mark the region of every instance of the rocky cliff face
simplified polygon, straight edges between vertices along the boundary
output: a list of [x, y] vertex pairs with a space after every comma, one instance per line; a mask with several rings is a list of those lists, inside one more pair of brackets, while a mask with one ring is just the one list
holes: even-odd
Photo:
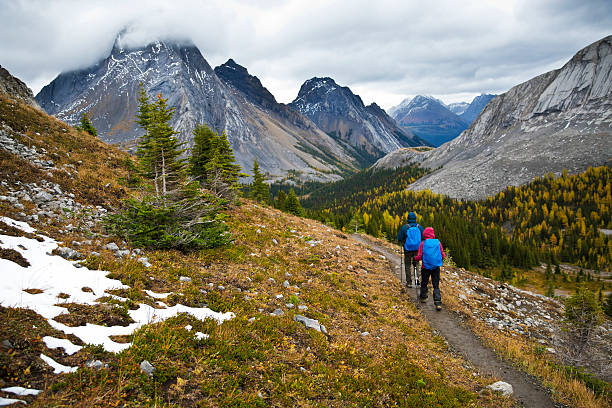
[[509, 185], [521, 185], [550, 172], [558, 174], [565, 168], [571, 173], [581, 172], [590, 166], [610, 164], [612, 153], [612, 36], [608, 36], [580, 51], [560, 69], [543, 74], [514, 87], [507, 92], [491, 100], [475, 122], [457, 138], [432, 151], [421, 156], [422, 165], [432, 168], [444, 167], [418, 181], [410, 187], [416, 190], [429, 189], [435, 192], [458, 198], [479, 199], [495, 194]]
[[139, 83], [143, 84], [148, 94], [153, 96], [161, 93], [168, 100], [168, 104], [176, 108], [172, 124], [179, 133], [178, 137], [189, 147], [192, 142], [192, 129], [199, 123], [205, 124], [218, 131], [225, 131], [235, 151], [237, 161], [247, 173], [252, 168], [253, 160], [257, 159], [263, 171], [268, 172], [272, 179], [282, 178], [292, 169], [303, 179], [332, 180], [339, 178], [338, 174], [353, 166], [352, 160], [336, 142], [306, 127], [298, 129], [279, 116], [271, 118], [265, 110], [276, 103], [272, 94], [260, 92], [263, 88], [259, 81], [229, 86], [217, 76], [196, 47], [192, 44], [156, 41], [144, 47], [133, 49], [124, 47], [119, 35], [109, 57], [86, 69], [61, 74], [37, 95], [37, 100], [47, 112], [71, 124], [76, 124], [82, 112], [89, 114], [102, 139], [109, 142], [134, 144], [141, 132], [134, 123]]
[[415, 97], [404, 101], [399, 105], [392, 109], [393, 112], [392, 116], [401, 126], [410, 130], [427, 141], [434, 146], [438, 146], [448, 141], [453, 139], [468, 127], [468, 123], [452, 112], [440, 101], [432, 97], [418, 95]]
[[0, 66], [0, 94], [4, 94], [10, 98], [22, 101], [31, 106], [40, 109], [40, 107], [36, 101], [31, 90], [27, 85], [17, 78], [12, 76], [6, 69]]
[[339, 141], [356, 149], [361, 155], [362, 163], [369, 163], [385, 154], [401, 147], [422, 145], [427, 143], [411, 132], [401, 129], [384, 111], [374, 104], [366, 107], [360, 97], [356, 95], [347, 87], [341, 87], [331, 78], [315, 78], [305, 81], [302, 86], [297, 97], [290, 105], [294, 109], [300, 112], [314, 122], [319, 128]]

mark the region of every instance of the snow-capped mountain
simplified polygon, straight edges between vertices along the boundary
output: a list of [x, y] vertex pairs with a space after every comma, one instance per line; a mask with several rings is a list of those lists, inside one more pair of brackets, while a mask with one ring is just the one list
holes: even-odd
[[470, 105], [469, 103], [465, 102], [460, 102], [456, 103], [451, 103], [446, 106], [449, 110], [457, 115], [462, 115]]
[[419, 95], [409, 100], [405, 100], [399, 105], [393, 109], [393, 118], [403, 127], [410, 130], [433, 145], [438, 146], [454, 138], [467, 128], [468, 124], [458, 116], [449, 110], [440, 100], [430, 96]]
[[[335, 180], [347, 168], [353, 168], [354, 159], [346, 154], [343, 148], [331, 138], [311, 125], [299, 127], [279, 116], [270, 118], [262, 101], [253, 99], [251, 94], [240, 91], [220, 79], [194, 45], [187, 42], [155, 41], [143, 47], [133, 48], [124, 47], [121, 33], [117, 38], [109, 56], [91, 67], [61, 74], [41, 90], [36, 99], [47, 112], [71, 124], [76, 124], [82, 112], [89, 114], [102, 139], [109, 142], [134, 144], [141, 133], [134, 121], [137, 105], [137, 90], [141, 82], [149, 96], [161, 95], [168, 100], [168, 104], [176, 108], [172, 124], [179, 133], [178, 138], [189, 146], [192, 142], [192, 131], [196, 124], [206, 124], [217, 131], [225, 131], [235, 152], [237, 161], [245, 171], [249, 172], [256, 158], [263, 170], [274, 178], [283, 178], [290, 170], [296, 171], [303, 179]], [[269, 93], [262, 97], [275, 104], [274, 97]]]
[[415, 190], [429, 189], [435, 192], [458, 198], [479, 199], [495, 194], [509, 185], [522, 185], [550, 172], [559, 175], [565, 168], [570, 173], [584, 172], [589, 166], [610, 165], [612, 156], [612, 36], [608, 36], [582, 49], [560, 69], [545, 73], [514, 87], [507, 92], [492, 99], [468, 130], [455, 139], [434, 150], [420, 154], [410, 151], [398, 151], [392, 160], [381, 160], [390, 163], [402, 163], [405, 155], [429, 168], [444, 167], [419, 180], [409, 187]]
[[410, 132], [399, 127], [384, 111], [374, 104], [365, 106], [359, 96], [354, 94], [349, 88], [340, 86], [332, 79], [328, 77], [322, 78], [315, 77], [306, 81], [301, 87], [297, 97], [290, 105], [294, 109], [300, 112], [306, 116], [325, 132], [341, 142], [356, 149], [361, 155], [361, 161], [368, 164], [387, 153], [402, 147], [428, 144], [424, 140]]

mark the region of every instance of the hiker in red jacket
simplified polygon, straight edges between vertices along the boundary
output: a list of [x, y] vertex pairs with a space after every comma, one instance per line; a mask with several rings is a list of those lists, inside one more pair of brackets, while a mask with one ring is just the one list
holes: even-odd
[[440, 266], [442, 266], [445, 255], [442, 245], [438, 239], [435, 239], [434, 229], [431, 226], [424, 229], [423, 237], [424, 241], [420, 244], [417, 255], [415, 258], [416, 261], [422, 260], [420, 291], [420, 299], [424, 304], [428, 297], [428, 284], [430, 276], [432, 281], [434, 301], [437, 310], [441, 310], [441, 295], [439, 287], [440, 277]]

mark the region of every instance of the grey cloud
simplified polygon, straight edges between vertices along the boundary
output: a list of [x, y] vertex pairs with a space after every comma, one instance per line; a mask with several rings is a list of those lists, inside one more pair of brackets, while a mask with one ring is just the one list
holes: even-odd
[[123, 27], [130, 27], [126, 42], [139, 45], [156, 38], [191, 38], [213, 66], [231, 57], [249, 69], [283, 103], [293, 99], [303, 81], [313, 76], [331, 76], [340, 84], [358, 90], [366, 103], [375, 101], [386, 108], [407, 96], [418, 94], [444, 95], [451, 100], [484, 92], [503, 92], [513, 86], [547, 70], [558, 67], [581, 48], [609, 34], [612, 26], [612, 4], [608, 1], [571, 1], [523, 0], [460, 2], [448, 0], [430, 1], [308, 1], [258, 0], [172, 1], [94, 1], [58, 0], [53, 2], [41, 1], [0, 2], [1, 64], [35, 88], [61, 71], [86, 66], [107, 55], [117, 32]]

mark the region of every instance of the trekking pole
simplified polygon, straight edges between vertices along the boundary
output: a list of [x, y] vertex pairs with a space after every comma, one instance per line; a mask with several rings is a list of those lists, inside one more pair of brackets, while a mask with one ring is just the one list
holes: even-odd
[[416, 297], [414, 298], [418, 308], [419, 302], [419, 286], [417, 283], [419, 282], [417, 268], [417, 264], [413, 261], [412, 260], [414, 275], [414, 280], [413, 280], [415, 288], [415, 293]]
[[401, 248], [400, 251], [400, 281], [403, 287], [404, 283], [403, 276], [404, 276], [403, 269], [404, 271], [403, 262], [403, 252]]

